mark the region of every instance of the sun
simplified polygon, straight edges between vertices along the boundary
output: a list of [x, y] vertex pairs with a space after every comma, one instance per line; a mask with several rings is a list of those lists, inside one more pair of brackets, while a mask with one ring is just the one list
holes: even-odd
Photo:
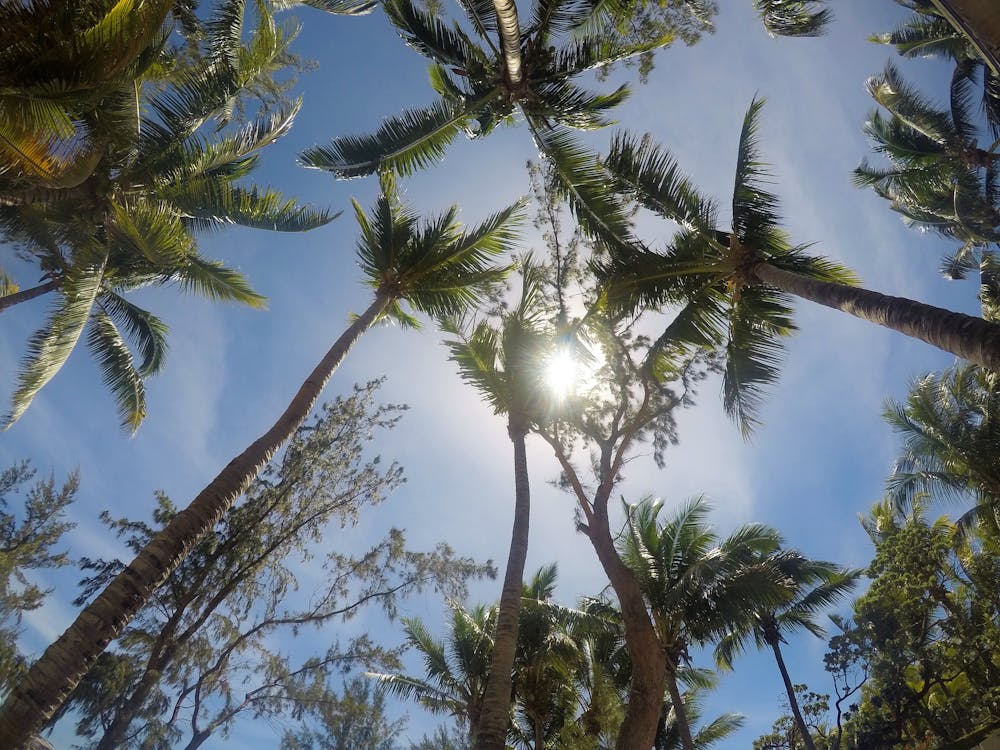
[[575, 358], [569, 347], [559, 347], [546, 360], [544, 370], [544, 377], [545, 383], [550, 392], [558, 399], [563, 399], [570, 395], [574, 389], [578, 375], [578, 366]]

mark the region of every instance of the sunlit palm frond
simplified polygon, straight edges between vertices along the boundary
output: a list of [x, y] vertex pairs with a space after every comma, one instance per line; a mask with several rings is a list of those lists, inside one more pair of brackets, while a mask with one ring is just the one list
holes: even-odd
[[399, 31], [406, 43], [428, 58], [440, 64], [465, 68], [472, 60], [483, 57], [456, 24], [450, 28], [437, 17], [418, 8], [409, 0], [389, 0], [384, 7], [386, 14]]
[[242, 274], [224, 266], [221, 262], [205, 259], [195, 255], [190, 258], [186, 264], [175, 269], [169, 280], [177, 282], [184, 290], [215, 301], [227, 301], [238, 302], [256, 308], [266, 308], [266, 298], [254, 291]]
[[754, 0], [754, 5], [767, 31], [776, 36], [802, 37], [823, 35], [832, 19], [832, 12], [824, 6], [825, 0]]
[[85, 327], [97, 296], [100, 291], [107, 255], [95, 253], [95, 261], [85, 266], [76, 268], [62, 279], [60, 302], [50, 314], [44, 326], [31, 337], [18, 379], [18, 387], [12, 399], [12, 406], [4, 421], [6, 429], [22, 416], [39, 390], [55, 375], [69, 357]]
[[486, 96], [463, 104], [449, 99], [443, 99], [424, 109], [406, 111], [400, 115], [387, 119], [373, 135], [338, 137], [326, 146], [315, 146], [300, 153], [299, 160], [304, 166], [330, 171], [342, 178], [365, 176], [382, 169], [390, 169], [404, 176], [443, 160], [447, 146], [467, 128], [471, 119], [495, 94], [491, 93]]
[[581, 89], [566, 81], [554, 81], [542, 84], [538, 88], [539, 101], [523, 105], [526, 111], [536, 116], [547, 117], [568, 127], [583, 130], [599, 129], [614, 122], [605, 118], [604, 113], [616, 107], [628, 97], [630, 90], [626, 84], [608, 94], [595, 94]]
[[876, 101], [909, 126], [936, 142], [944, 144], [953, 139], [955, 130], [953, 122], [948, 114], [935, 107], [919, 92], [904, 81], [895, 66], [890, 62], [886, 66], [882, 74], [870, 77], [866, 85], [869, 92]]

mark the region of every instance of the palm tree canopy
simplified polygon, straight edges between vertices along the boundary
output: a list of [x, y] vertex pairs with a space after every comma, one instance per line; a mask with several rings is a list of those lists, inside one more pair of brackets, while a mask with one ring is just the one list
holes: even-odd
[[[299, 108], [297, 101], [264, 113], [253, 121], [209, 134], [203, 125], [211, 119], [226, 120], [246, 92], [241, 88], [275, 67], [285, 57], [289, 40], [281, 37], [271, 16], [260, 15], [257, 32], [248, 46], [226, 35], [242, 25], [242, 1], [230, 0], [210, 23], [204, 60], [175, 74], [166, 85], [141, 86], [124, 98], [106, 97], [100, 119], [105, 147], [90, 174], [77, 186], [39, 192], [20, 190], [17, 175], [0, 174], [0, 234], [40, 268], [43, 279], [51, 280], [59, 298], [45, 323], [31, 339], [7, 421], [8, 426], [23, 414], [36, 394], [61, 367], [87, 328], [86, 340], [117, 402], [123, 425], [134, 431], [145, 416], [144, 378], [161, 369], [166, 351], [166, 327], [155, 316], [127, 301], [127, 293], [142, 286], [171, 283], [214, 300], [235, 301], [261, 308], [265, 302], [239, 273], [199, 254], [194, 233], [233, 224], [284, 231], [303, 231], [327, 224], [335, 215], [290, 201], [273, 189], [244, 184], [257, 165], [260, 151], [287, 133]], [[138, 94], [143, 105], [138, 118], [133, 99]]]
[[777, 378], [783, 347], [782, 339], [794, 332], [790, 295], [758, 282], [752, 273], [756, 264], [763, 262], [814, 279], [854, 285], [856, 276], [840, 264], [808, 252], [810, 245], [795, 245], [781, 228], [777, 197], [765, 188], [771, 180], [758, 153], [757, 136], [763, 100], [754, 100], [745, 116], [739, 142], [732, 205], [732, 226], [727, 230], [721, 229], [717, 204], [701, 195], [667, 151], [649, 141], [624, 134], [615, 136], [605, 162], [619, 190], [633, 197], [645, 208], [679, 225], [679, 230], [663, 251], [637, 250], [628, 256], [614, 257], [597, 270], [608, 281], [606, 297], [613, 307], [625, 309], [687, 302], [671, 333], [677, 343], [725, 350], [723, 390], [725, 407], [747, 435], [756, 423], [764, 389]]
[[745, 649], [751, 640], [758, 649], [774, 645], [775, 641], [784, 641], [784, 633], [791, 629], [802, 628], [818, 637], [825, 637], [825, 631], [816, 620], [817, 615], [838, 602], [850, 591], [862, 573], [860, 569], [847, 569], [830, 562], [809, 559], [797, 550], [781, 549], [770, 554], [759, 562], [772, 570], [785, 592], [785, 599], [776, 606], [754, 609], [747, 618], [724, 636], [716, 646], [715, 655], [717, 662], [725, 668], [731, 668], [734, 657]]
[[908, 512], [922, 495], [929, 494], [952, 500], [972, 499], [975, 505], [959, 522], [963, 527], [996, 512], [1000, 497], [1000, 468], [996, 458], [1000, 453], [1000, 396], [995, 377], [977, 367], [966, 365], [952, 368], [940, 374], [928, 374], [914, 383], [904, 403], [887, 402], [883, 417], [902, 438], [904, 451], [897, 459], [888, 483], [888, 500], [901, 512]]
[[620, 540], [622, 560], [635, 572], [648, 603], [663, 646], [675, 660], [685, 657], [688, 645], [707, 642], [722, 634], [756, 608], [780, 603], [786, 594], [769, 567], [757, 564], [760, 558], [777, 550], [781, 543], [780, 535], [772, 528], [759, 524], [747, 524], [722, 541], [707, 524], [708, 504], [700, 497], [682, 504], [673, 515], [661, 523], [659, 519], [662, 502], [646, 499], [636, 506], [627, 506], [628, 518], [626, 530]]

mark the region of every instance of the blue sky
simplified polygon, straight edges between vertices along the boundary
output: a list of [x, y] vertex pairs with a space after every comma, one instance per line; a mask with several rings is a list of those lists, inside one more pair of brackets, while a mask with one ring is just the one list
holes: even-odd
[[[119, 431], [114, 408], [83, 348], [42, 392], [20, 422], [0, 437], [0, 466], [28, 457], [42, 473], [81, 470], [82, 484], [69, 540], [73, 557], [119, 555], [121, 547], [96, 520], [101, 510], [146, 519], [158, 488], [183, 505], [231, 458], [267, 427], [352, 314], [368, 304], [353, 257], [356, 230], [348, 198], [370, 205], [377, 188], [374, 180], [343, 181], [295, 166], [295, 153], [340, 134], [372, 131], [386, 115], [433, 100], [422, 57], [404, 46], [378, 12], [359, 19], [332, 18], [306, 8], [296, 50], [320, 66], [302, 77], [303, 110], [290, 134], [267, 152], [259, 178], [296, 196], [346, 213], [333, 224], [300, 236], [235, 229], [204, 238], [203, 251], [241, 269], [270, 301], [267, 312], [212, 305], [169, 289], [144, 291], [142, 300], [171, 326], [171, 350], [165, 373], [148, 383], [149, 417], [133, 439]], [[768, 38], [745, 1], [724, 4], [716, 33], [692, 48], [678, 46], [658, 54], [656, 70], [618, 112], [619, 123], [667, 145], [704, 192], [728, 201], [742, 116], [755, 94], [767, 98], [760, 140], [793, 238], [855, 269], [870, 288], [975, 313], [975, 285], [942, 280], [935, 271], [946, 243], [907, 229], [878, 197], [850, 186], [850, 172], [869, 151], [861, 127], [872, 106], [863, 82], [895, 55], [865, 37], [895, 27], [902, 10], [887, 0], [842, 0], [829, 37], [803, 40]], [[809, 556], [862, 567], [872, 550], [856, 519], [877, 500], [898, 447], [880, 416], [883, 398], [902, 396], [913, 377], [951, 364], [951, 356], [882, 329], [803, 303], [796, 307], [800, 332], [789, 344], [784, 372], [762, 412], [763, 425], [748, 444], [721, 412], [718, 381], [704, 383], [697, 406], [682, 414], [679, 447], [669, 450], [664, 471], [645, 458], [631, 463], [621, 492], [629, 501], [656, 494], [670, 507], [701, 492], [713, 500], [713, 520], [722, 534], [749, 520], [771, 523]], [[376, 446], [381, 455], [403, 463], [409, 481], [340, 543], [357, 549], [392, 525], [406, 527], [411, 546], [427, 548], [446, 539], [461, 553], [504, 561], [512, 511], [511, 451], [504, 424], [459, 380], [435, 329], [416, 332], [381, 326], [364, 337], [326, 388], [329, 399], [374, 376], [388, 375], [382, 398], [411, 405], [402, 423]], [[527, 130], [511, 127], [480, 141], [456, 143], [440, 167], [402, 182], [409, 201], [429, 213], [457, 201], [470, 224], [529, 190], [524, 163], [535, 156]], [[528, 442], [534, 508], [528, 571], [555, 560], [560, 564], [560, 596], [567, 604], [606, 585], [587, 540], [573, 531], [571, 499], [546, 484], [558, 473], [548, 448], [535, 437]], [[737, 711], [747, 715], [746, 728], [724, 747], [745, 748], [780, 714], [782, 686], [768, 657], [751, 655], [740, 659], [709, 702], [709, 712]], [[0, 335], [0, 393], [10, 394], [24, 342], [45, 313], [44, 300], [5, 310]], [[57, 587], [48, 606], [25, 621], [24, 648], [38, 651], [72, 621], [75, 574], [42, 579]], [[787, 657], [793, 678], [822, 693], [831, 689], [822, 667], [823, 641], [796, 634]], [[900, 68], [939, 101], [946, 97], [941, 67], [925, 61], [906, 62]], [[205, 748], [259, 748], [263, 729], [244, 723], [227, 742], [213, 738]], [[412, 601], [412, 611], [437, 626], [444, 603], [424, 595]], [[351, 624], [350, 629], [378, 629], [390, 643], [400, 639], [398, 626], [381, 624], [374, 615]], [[435, 724], [416, 707], [409, 707], [413, 737]], [[491, 602], [499, 593], [499, 582], [476, 585], [472, 599]], [[640, 233], [654, 239], [665, 228], [644, 221]], [[610, 139], [611, 129], [588, 138], [598, 148]], [[619, 70], [604, 87], [630, 76]]]

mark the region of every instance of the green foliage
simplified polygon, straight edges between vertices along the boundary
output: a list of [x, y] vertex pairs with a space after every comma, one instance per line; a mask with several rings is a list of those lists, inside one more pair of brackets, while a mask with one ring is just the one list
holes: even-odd
[[[79, 479], [75, 472], [58, 488], [53, 477], [38, 480], [29, 486], [36, 473], [25, 460], [0, 472], [0, 693], [5, 693], [16, 681], [26, 664], [16, 646], [19, 624], [24, 613], [39, 608], [49, 592], [31, 579], [31, 571], [62, 566], [69, 564], [67, 553], [54, 550], [66, 532], [76, 524], [66, 521], [66, 512], [78, 489]], [[23, 495], [23, 505], [11, 507], [14, 495]]]
[[747, 437], [756, 425], [765, 389], [777, 380], [785, 337], [795, 332], [788, 293], [760, 282], [754, 271], [761, 263], [819, 281], [847, 284], [858, 283], [853, 273], [835, 262], [807, 253], [809, 245], [794, 245], [779, 225], [778, 197], [765, 188], [772, 181], [758, 152], [757, 136], [763, 100], [754, 100], [744, 118], [738, 149], [730, 230], [719, 228], [715, 203], [699, 194], [668, 152], [645, 139], [639, 140], [627, 135], [616, 138], [604, 163], [616, 182], [616, 188], [680, 228], [662, 253], [644, 249], [600, 263], [598, 271], [606, 283], [606, 298], [611, 307], [626, 312], [681, 304], [683, 308], [661, 337], [662, 351], [669, 355], [706, 349], [716, 350], [724, 355], [723, 403]]
[[[463, 595], [467, 578], [493, 573], [491, 568], [457, 556], [443, 543], [429, 553], [408, 550], [403, 533], [394, 528], [367, 550], [337, 551], [349, 543], [336, 544], [337, 530], [355, 527], [363, 510], [382, 501], [403, 479], [401, 468], [370, 456], [370, 443], [397, 422], [404, 407], [375, 405], [376, 380], [324, 407], [321, 413], [298, 431], [279, 461], [272, 462], [246, 495], [194, 549], [120, 637], [117, 650], [103, 654], [98, 669], [85, 679], [63, 709], [77, 712], [79, 733], [96, 740], [96, 747], [126, 747], [152, 741], [167, 746], [187, 736], [191, 741], [228, 730], [241, 713], [251, 711], [256, 716], [303, 715], [322, 696], [336, 695], [336, 678], [353, 670], [395, 666], [395, 653], [361, 637], [342, 644], [335, 641], [323, 652], [305, 659], [273, 650], [273, 639], [350, 618], [367, 604], [394, 618], [402, 596], [429, 588], [450, 597]], [[177, 511], [162, 495], [151, 523], [103, 517], [133, 551], [142, 548]], [[104, 587], [122, 568], [121, 562], [84, 559], [85, 578], [79, 603]], [[321, 587], [307, 595], [295, 594], [304, 565], [320, 572]], [[337, 717], [314, 714], [320, 725]], [[317, 548], [325, 553], [314, 560]]]

